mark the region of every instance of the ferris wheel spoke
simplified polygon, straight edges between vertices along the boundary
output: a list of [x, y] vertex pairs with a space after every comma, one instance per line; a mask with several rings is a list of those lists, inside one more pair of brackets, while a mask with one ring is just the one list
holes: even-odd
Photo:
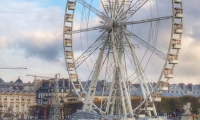
[[99, 26], [90, 28], [89, 28], [77, 30], [72, 31], [72, 34], [78, 33], [91, 31], [98, 30], [102, 30], [104, 27], [104, 25]]
[[82, 5], [87, 8], [98, 16], [102, 19], [105, 20], [105, 16], [106, 17], [104, 13], [101, 12], [89, 4], [83, 0], [77, 0], [77, 2], [78, 2]]
[[131, 32], [127, 30], [126, 29], [126, 33], [125, 34], [129, 36], [135, 40], [137, 42], [151, 51], [155, 54], [159, 56], [161, 58], [165, 60], [167, 60], [167, 55], [164, 54], [164, 53], [157, 49], [156, 48], [145, 41]]
[[75, 60], [75, 62], [69, 67], [74, 66], [75, 66], [75, 68], [79, 67], [93, 52], [99, 48], [104, 41], [104, 39], [106, 36], [106, 32], [105, 31], [99, 36], [101, 37], [98, 37], [96, 41], [85, 51], [82, 55]]
[[122, 18], [122, 20], [126, 20], [126, 21], [134, 14], [149, 0], [138, 0], [136, 3], [129, 7], [126, 11], [121, 14], [119, 18]]
[[161, 17], [149, 19], [141, 20], [137, 21], [123, 22], [119, 23], [123, 25], [128, 25], [137, 24], [150, 22], [154, 21], [158, 21], [163, 20], [171, 19], [174, 17], [172, 16], [164, 16], [166, 17]]
[[101, 0], [101, 5], [102, 5], [105, 12], [108, 17], [108, 9], [106, 4]]

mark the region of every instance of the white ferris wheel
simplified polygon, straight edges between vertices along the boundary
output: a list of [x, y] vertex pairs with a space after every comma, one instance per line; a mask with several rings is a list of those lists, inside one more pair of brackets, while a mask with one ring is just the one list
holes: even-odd
[[[181, 37], [183, 30], [183, 15], [182, 0], [171, 0], [167, 1], [157, 0], [68, 0], [67, 2], [64, 20], [64, 26], [63, 37], [66, 66], [73, 90], [84, 104], [82, 111], [74, 115], [76, 118], [90, 116], [89, 113], [101, 116], [106, 119], [116, 118], [125, 119], [134, 119], [148, 116], [148, 118], [157, 118], [158, 116], [154, 103], [161, 101], [160, 93], [163, 91], [168, 90], [168, 81], [173, 78], [174, 68], [178, 61], [178, 56], [181, 45]], [[138, 93], [141, 93], [141, 99], [139, 104], [135, 105], [130, 99]], [[95, 103], [96, 95], [100, 101], [99, 104]]]

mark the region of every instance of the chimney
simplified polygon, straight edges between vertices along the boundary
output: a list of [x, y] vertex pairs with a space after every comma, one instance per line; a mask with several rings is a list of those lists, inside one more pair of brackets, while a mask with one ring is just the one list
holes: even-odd
[[185, 84], [184, 83], [180, 83], [179, 85], [184, 91], [185, 89]]
[[65, 88], [65, 79], [61, 80], [63, 81], [63, 88]]
[[189, 89], [193, 92], [193, 84], [189, 83], [188, 85]]

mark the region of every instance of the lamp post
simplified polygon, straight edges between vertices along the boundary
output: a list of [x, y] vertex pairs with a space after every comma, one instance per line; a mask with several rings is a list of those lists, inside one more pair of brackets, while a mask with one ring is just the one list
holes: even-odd
[[45, 97], [44, 96], [43, 101], [44, 113], [44, 120], [48, 120], [46, 118], [46, 114], [47, 102], [47, 98]]
[[61, 98], [60, 103], [61, 107], [60, 111], [61, 109], [61, 118], [60, 116], [61, 120], [63, 120], [63, 113], [64, 105], [64, 101], [62, 97]]

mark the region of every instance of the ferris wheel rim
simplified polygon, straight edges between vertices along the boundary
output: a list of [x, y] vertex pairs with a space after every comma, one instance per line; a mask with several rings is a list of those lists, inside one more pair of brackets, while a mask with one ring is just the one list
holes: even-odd
[[[169, 54], [172, 48], [171, 43], [172, 45], [173, 40], [172, 42], [173, 39], [172, 38], [174, 33], [172, 33], [171, 31], [171, 36], [170, 43], [168, 51], [167, 58], [168, 58], [170, 54]], [[63, 36], [64, 40], [63, 44], [64, 42], [64, 50], [66, 53], [65, 46], [66, 48], [65, 43], [66, 38], [65, 40], [65, 35], [64, 35], [66, 31], [65, 30], [65, 26], [66, 18], [64, 21], [64, 29], [63, 34], [64, 32]], [[168, 59], [167, 59], [164, 66], [162, 71], [161, 76], [162, 77], [165, 71], [164, 70], [168, 64], [169, 60], [168, 62]], [[172, 22], [173, 20], [172, 27], [172, 31], [174, 32], [173, 27], [174, 29], [174, 22], [175, 16], [173, 11], [173, 18]], [[68, 9], [69, 5], [68, 7], [69, 0], [68, 0], [65, 13], [65, 19], [66, 17], [67, 11], [69, 8]], [[66, 66], [67, 68], [67, 72], [68, 70], [69, 75], [71, 75], [69, 68]], [[77, 79], [78, 79], [78, 74], [75, 68], [75, 73], [77, 76], [76, 75]], [[68, 64], [67, 58], [65, 54], [66, 65], [67, 64]], [[72, 23], [71, 32], [73, 31], [73, 20]], [[76, 82], [81, 85], [81, 82], [78, 80]], [[174, 5], [172, 6], [172, 10], [174, 10]], [[71, 46], [72, 52], [73, 50], [73, 45]], [[174, 1], [178, 1], [176, 0], [172, 0], [173, 2], [173, 5], [174, 3]], [[172, 68], [174, 68], [175, 64], [173, 64]], [[76, 5], [77, 0], [73, 1], [75, 2]], [[111, 28], [107, 28], [109, 32], [110, 29]], [[73, 83], [73, 87], [76, 88], [74, 84]], [[69, 76], [69, 78], [71, 82], [71, 78]], [[160, 79], [157, 81], [161, 81], [161, 77]], [[84, 90], [82, 85], [81, 88], [82, 89]], [[74, 58], [73, 59], [72, 57], [73, 61], [75, 61]], [[74, 17], [74, 13], [73, 11], [73, 15]], [[72, 36], [72, 32], [71, 34], [70, 32], [71, 36]], [[84, 93], [86, 94], [85, 90]], [[76, 93], [78, 93], [77, 90]], [[74, 43], [70, 43], [72, 44], [73, 44]], [[177, 51], [179, 51], [178, 49]], [[81, 97], [80, 95], [79, 97]], [[178, 52], [177, 53], [178, 55]]]

